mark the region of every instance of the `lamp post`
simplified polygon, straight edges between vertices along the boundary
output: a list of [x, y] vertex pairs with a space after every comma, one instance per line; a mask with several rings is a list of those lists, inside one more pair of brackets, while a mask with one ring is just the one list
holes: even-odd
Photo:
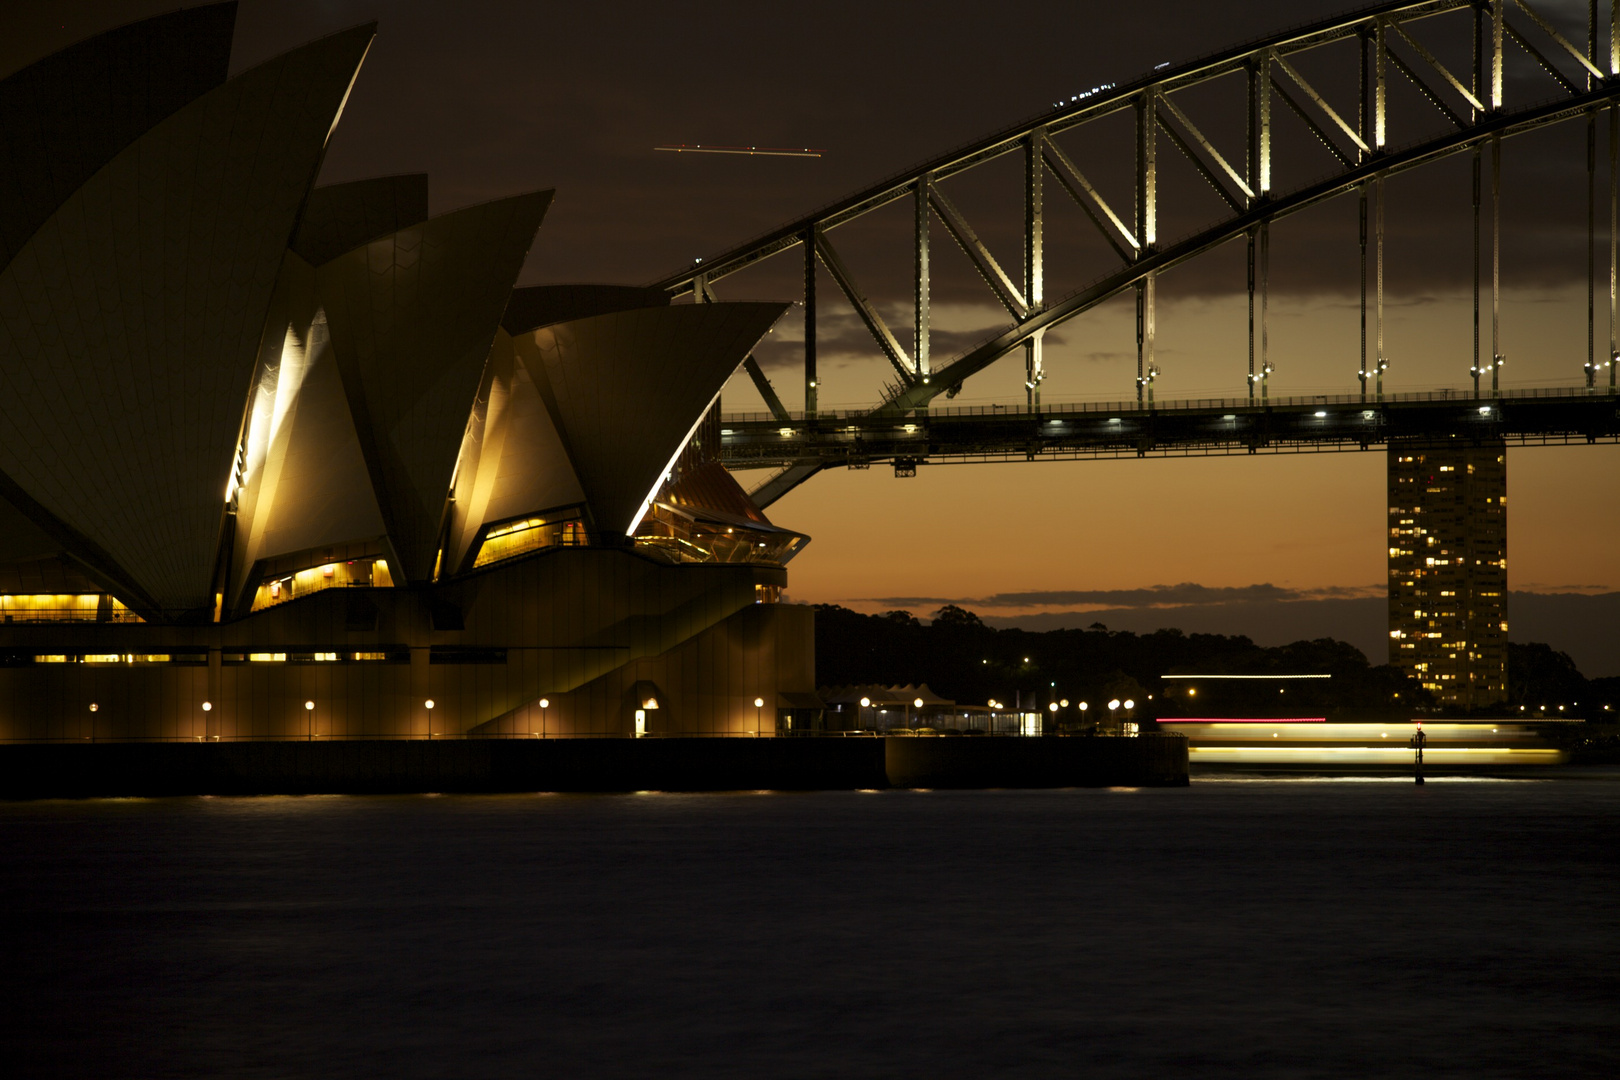
[[96, 714], [99, 709], [98, 704], [93, 703], [89, 705], [89, 710], [92, 715], [92, 743], [97, 742], [96, 721]]
[[1078, 703], [1078, 709], [1080, 710], [1082, 719], [1082, 724], [1083, 726], [1086, 719], [1086, 714], [1089, 708], [1089, 703], [1083, 700]]
[[922, 699], [919, 697], [913, 700], [913, 706], [916, 711], [917, 718], [920, 722], [920, 713], [924, 703]]
[[427, 737], [430, 742], [433, 736], [432, 725], [432, 711], [435, 706], [435, 702], [431, 699], [425, 700], [425, 707], [427, 711]]
[[201, 708], [204, 713], [204, 731], [203, 740], [206, 741], [209, 735], [208, 728], [208, 718], [207, 714], [212, 710], [212, 705], [210, 701], [205, 701], [201, 704]]
[[762, 697], [755, 697], [754, 702], [756, 709], [756, 738], [761, 737], [762, 719], [762, 708], [764, 703]]
[[1122, 705], [1120, 699], [1111, 699], [1108, 703], [1110, 728], [1113, 726], [1117, 709]]
[[315, 706], [313, 700], [306, 700], [304, 706], [306, 713], [306, 741], [312, 741], [313, 735], [313, 711]]
[[864, 711], [870, 707], [871, 702], [869, 697], [864, 696], [859, 700], [860, 711], [857, 716], [857, 730], [864, 730]]
[[539, 737], [544, 738], [546, 734], [546, 712], [549, 706], [549, 698], [542, 697], [539, 701], [539, 705], [542, 711], [542, 730]]

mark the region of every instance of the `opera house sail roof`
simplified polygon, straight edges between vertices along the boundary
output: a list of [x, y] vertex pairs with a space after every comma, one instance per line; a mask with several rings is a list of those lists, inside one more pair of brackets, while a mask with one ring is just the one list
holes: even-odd
[[0, 593], [37, 589], [106, 597], [100, 608], [163, 624], [229, 621], [306, 593], [313, 567], [331, 584], [431, 588], [552, 546], [607, 546], [667, 561], [786, 561], [804, 539], [770, 525], [695, 437], [728, 378], [787, 307], [778, 303], [671, 304], [660, 291], [602, 284], [513, 288], [553, 196], [538, 190], [431, 216], [427, 177], [415, 174], [315, 187], [327, 144], [375, 35], [371, 24], [335, 33], [227, 79], [235, 5], [221, 4], [164, 15], [78, 44], [0, 80], [0, 363]]

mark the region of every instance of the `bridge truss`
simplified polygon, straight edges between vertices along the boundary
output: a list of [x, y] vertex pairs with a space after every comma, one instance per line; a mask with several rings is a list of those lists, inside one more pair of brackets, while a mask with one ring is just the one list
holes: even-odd
[[[764, 507], [826, 465], [870, 459], [874, 442], [852, 453], [837, 429], [888, 430], [906, 416], [915, 432], [991, 430], [988, 420], [927, 416], [931, 403], [1011, 353], [1023, 354], [1026, 397], [1021, 424], [1042, 415], [1043, 335], [1121, 293], [1135, 293], [1137, 358], [1135, 410], [1164, 411], [1153, 399], [1156, 279], [1163, 272], [1241, 237], [1246, 244], [1249, 354], [1246, 397], [1216, 416], [1242, 416], [1271, 407], [1267, 322], [1271, 223], [1344, 194], [1359, 200], [1361, 279], [1361, 358], [1355, 404], [1372, 403], [1375, 418], [1417, 413], [1384, 395], [1384, 186], [1389, 177], [1458, 154], [1472, 155], [1474, 247], [1473, 395], [1500, 395], [1501, 142], [1515, 134], [1574, 119], [1587, 121], [1588, 389], [1614, 394], [1620, 329], [1620, 191], [1616, 185], [1620, 130], [1620, 0], [1589, 4], [1586, 41], [1574, 44], [1529, 0], [1425, 0], [1379, 5], [1074, 97], [1041, 116], [896, 176], [657, 283], [674, 298], [713, 301], [717, 282], [773, 257], [798, 249], [804, 267], [804, 410], [790, 415], [754, 357], [744, 364], [769, 409], [776, 444], [766, 453], [750, 421], [727, 422], [721, 457], [734, 466], [775, 463], [781, 469], [751, 494]], [[857, 417], [824, 415], [817, 410], [817, 264], [849, 303], [893, 369], [893, 380], [880, 401]], [[913, 321], [909, 350], [881, 315], [832, 240], [836, 229], [897, 202], [912, 207]], [[930, 226], [939, 221], [1011, 322], [961, 354], [937, 363], [930, 350]], [[1022, 274], [1010, 274], [944, 189], [945, 182], [1009, 154], [1022, 158]], [[1118, 258], [1118, 266], [1066, 296], [1048, 296], [1043, 268], [1044, 204], [1049, 179], [1082, 210]], [[1131, 204], [1116, 207], [1064, 146], [1086, 128], [1123, 112], [1132, 121]], [[1160, 237], [1160, 156], [1182, 156], [1217, 195], [1224, 210], [1217, 220], [1175, 240]], [[1276, 119], [1288, 113], [1312, 136], [1331, 172], [1283, 191], [1273, 184]], [[1596, 350], [1598, 121], [1607, 114], [1609, 347], [1601, 359]], [[1505, 99], [1509, 63], [1538, 69], [1552, 96], [1518, 105]], [[1199, 94], [1223, 79], [1246, 87], [1239, 116], [1213, 106]], [[1431, 133], [1399, 146], [1389, 139], [1398, 101], [1426, 115], [1398, 118]], [[1583, 406], [1557, 437], [1612, 437], [1612, 424], [1594, 424]], [[1165, 425], [1138, 417], [1124, 451], [1170, 445], [1151, 434]], [[1489, 262], [1489, 352], [1482, 350], [1482, 275]], [[1220, 149], [1221, 134], [1241, 131], [1241, 147]], [[923, 457], [952, 456], [925, 441], [915, 445]], [[1259, 443], [1251, 430], [1232, 445], [1253, 451]], [[898, 449], [876, 457], [919, 461]], [[1417, 94], [1392, 95], [1397, 81]]]

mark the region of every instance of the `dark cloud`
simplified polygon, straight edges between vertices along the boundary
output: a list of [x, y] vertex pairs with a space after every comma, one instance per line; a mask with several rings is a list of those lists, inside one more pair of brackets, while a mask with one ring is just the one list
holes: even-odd
[[[400, 171], [430, 171], [435, 211], [531, 188], [557, 186], [559, 195], [525, 271], [525, 281], [649, 281], [1032, 114], [1073, 93], [1334, 13], [1343, 0], [1264, 0], [1238, 5], [1166, 0], [1080, 7], [1063, 0], [870, 4], [848, 0], [789, 6], [718, 0], [694, 10], [647, 3], [535, 4], [518, 0], [242, 0], [234, 70], [342, 27], [376, 18], [381, 29], [330, 148], [322, 179], [330, 182]], [[1572, 281], [1584, 273], [1584, 124], [1509, 139], [1504, 168], [1508, 285]], [[1461, 285], [1469, 278], [1468, 160], [1456, 158], [1390, 181], [1390, 293]], [[1275, 230], [1274, 281], [1279, 292], [1347, 294], [1356, 284], [1355, 201], [1341, 200], [1290, 219]], [[14, 5], [0, 49], [0, 70], [10, 70], [90, 34], [171, 8], [175, 0], [87, 0], [83, 3]], [[897, 205], [836, 231], [837, 242], [868, 294], [881, 303], [901, 303], [911, 282], [910, 207]], [[1017, 154], [945, 182], [952, 197], [1014, 277], [1020, 262]], [[1062, 295], [1118, 265], [1102, 239], [1054, 182], [1047, 194], [1048, 297]], [[1065, 147], [1124, 216], [1130, 216], [1130, 119], [1123, 115], [1063, 136]], [[1161, 142], [1161, 240], [1190, 232], [1225, 214], [1221, 202], [1168, 142]], [[1242, 162], [1241, 79], [1228, 79], [1177, 99], [1233, 162]], [[1331, 171], [1333, 160], [1281, 105], [1276, 126], [1278, 191]], [[1182, 295], [1224, 295], [1243, 289], [1240, 244], [1166, 274], [1165, 290]], [[934, 300], [984, 302], [991, 295], [942, 228], [934, 228]], [[803, 261], [791, 252], [723, 284], [722, 294], [738, 298], [797, 296]], [[1446, 119], [1395, 76], [1392, 83], [1392, 141], [1399, 145], [1446, 129]], [[821, 160], [654, 154], [653, 145], [672, 142], [813, 146], [827, 151]], [[1352, 43], [1297, 59], [1298, 66], [1353, 116]], [[1548, 77], [1517, 53], [1507, 72], [1510, 102], [1540, 100], [1557, 92]], [[1573, 41], [1584, 37], [1584, 4], [1542, 4]], [[1447, 37], [1430, 29], [1464, 14], [1433, 19], [1414, 30], [1442, 52]], [[1011, 34], [1018, 41], [1016, 64], [988, 60]], [[1467, 70], [1467, 57], [1442, 55], [1455, 71]]]
[[1325, 599], [1363, 598], [1374, 595], [1381, 599], [1385, 594], [1383, 586], [1350, 587], [1342, 586], [1305, 590], [1286, 588], [1267, 583], [1236, 587], [1212, 587], [1191, 583], [1120, 590], [1044, 590], [1002, 593], [980, 598], [895, 596], [870, 598], [865, 602], [896, 607], [923, 607], [953, 604], [969, 608], [1075, 607], [1104, 606], [1115, 608], [1151, 608], [1263, 602], [1275, 603]]

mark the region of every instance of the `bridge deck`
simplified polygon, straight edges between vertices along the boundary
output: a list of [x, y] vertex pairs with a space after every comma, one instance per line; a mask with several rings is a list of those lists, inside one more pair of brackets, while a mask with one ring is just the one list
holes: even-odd
[[1558, 389], [1516, 390], [1478, 398], [1464, 392], [1388, 395], [1380, 401], [1352, 395], [1300, 397], [1251, 402], [1246, 399], [1207, 399], [1158, 402], [1150, 408], [1133, 402], [1056, 404], [1032, 410], [1022, 406], [935, 409], [906, 415], [824, 411], [814, 415], [731, 414], [722, 418], [721, 461], [732, 468], [862, 466], [893, 461], [900, 469], [920, 463], [974, 462], [1131, 456], [1177, 456], [1365, 450], [1402, 440], [1501, 439], [1514, 444], [1620, 441], [1620, 398], [1608, 390]]

